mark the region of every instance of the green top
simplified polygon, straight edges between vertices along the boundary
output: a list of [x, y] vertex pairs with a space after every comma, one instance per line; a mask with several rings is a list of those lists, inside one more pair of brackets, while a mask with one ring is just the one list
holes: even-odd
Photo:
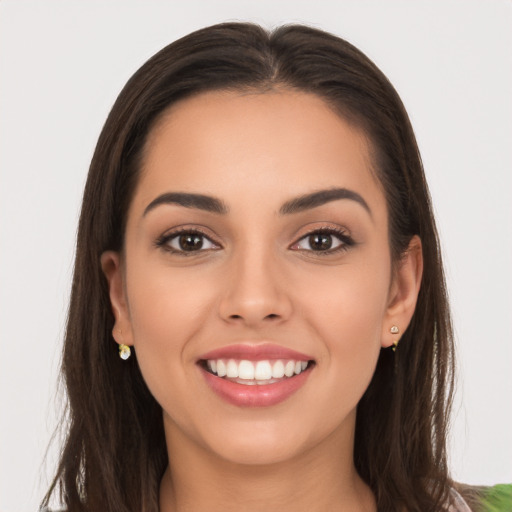
[[485, 491], [482, 501], [482, 512], [512, 512], [512, 484], [500, 484], [492, 487]]

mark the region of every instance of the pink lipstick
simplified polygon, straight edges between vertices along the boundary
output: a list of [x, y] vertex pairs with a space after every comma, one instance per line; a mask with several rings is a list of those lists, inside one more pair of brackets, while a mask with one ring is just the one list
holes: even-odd
[[277, 404], [287, 399], [305, 384], [315, 364], [311, 356], [274, 344], [262, 344], [256, 345], [238, 344], [214, 350], [202, 355], [198, 361], [198, 366], [209, 387], [221, 398], [231, 404], [242, 407], [265, 407]]

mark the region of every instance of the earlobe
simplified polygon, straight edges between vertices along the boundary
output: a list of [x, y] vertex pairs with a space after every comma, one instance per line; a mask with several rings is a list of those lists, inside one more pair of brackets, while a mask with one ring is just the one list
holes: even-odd
[[101, 266], [108, 284], [110, 301], [115, 320], [112, 334], [115, 340], [118, 344], [133, 345], [131, 327], [127, 301], [125, 292], [123, 271], [121, 257], [119, 253], [115, 251], [106, 251], [101, 256]]
[[398, 343], [400, 337], [407, 328], [414, 313], [421, 284], [423, 272], [423, 264], [422, 245], [420, 239], [416, 234], [411, 240], [407, 249], [399, 263], [394, 276], [392, 285], [390, 289], [389, 301], [383, 326], [382, 338], [382, 347], [389, 347]]

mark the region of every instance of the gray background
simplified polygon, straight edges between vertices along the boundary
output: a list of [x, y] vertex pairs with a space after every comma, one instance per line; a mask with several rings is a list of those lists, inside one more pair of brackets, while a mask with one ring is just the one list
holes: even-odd
[[268, 27], [285, 22], [302, 22], [337, 33], [365, 51], [388, 76], [403, 98], [415, 128], [435, 204], [444, 251], [459, 352], [459, 381], [450, 451], [454, 478], [465, 482], [488, 484], [512, 480], [511, 345], [512, 283], [512, 164], [511, 146], [512, 134], [512, 3], [503, 0], [373, 1], [190, 1], [186, 2], [3, 0], [0, 7], [0, 512], [34, 511], [47, 485], [58, 451], [58, 442], [54, 443], [44, 464], [43, 457], [57, 420], [60, 398], [56, 390], [57, 372], [70, 283], [77, 216], [85, 176], [100, 128], [118, 92], [132, 73], [159, 48], [192, 30], [225, 20], [253, 20]]

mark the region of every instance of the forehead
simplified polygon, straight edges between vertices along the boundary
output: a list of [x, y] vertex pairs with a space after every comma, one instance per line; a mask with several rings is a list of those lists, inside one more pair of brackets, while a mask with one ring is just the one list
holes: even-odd
[[149, 134], [144, 153], [137, 196], [144, 196], [143, 201], [149, 202], [157, 194], [167, 191], [198, 192], [223, 197], [227, 202], [246, 196], [255, 199], [259, 191], [262, 200], [268, 198], [270, 194], [278, 200], [320, 189], [344, 187], [368, 194], [382, 194], [373, 173], [368, 140], [361, 131], [333, 112], [322, 99], [312, 94], [287, 90], [262, 93], [225, 92], [207, 92], [179, 102], [171, 107], [163, 114]]

